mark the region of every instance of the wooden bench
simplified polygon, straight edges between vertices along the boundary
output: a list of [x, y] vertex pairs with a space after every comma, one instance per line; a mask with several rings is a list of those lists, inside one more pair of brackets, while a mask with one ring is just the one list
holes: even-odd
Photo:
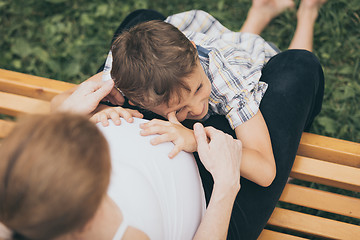
[[[278, 240], [287, 239], [306, 239], [310, 238], [333, 239], [360, 239], [360, 159], [360, 143], [351, 142], [308, 133], [304, 133], [300, 145], [298, 152], [291, 174], [292, 182], [302, 182], [304, 186], [292, 183], [287, 184], [281, 197], [279, 206], [275, 210], [268, 223], [267, 229], [264, 230], [259, 239], [274, 239]], [[73, 84], [0, 69], [0, 114], [6, 115], [4, 120], [0, 120], [0, 138], [5, 138], [14, 124], [13, 119], [21, 114], [34, 113], [48, 113], [50, 108], [50, 100], [57, 94], [74, 86]], [[310, 185], [322, 186], [326, 185], [328, 189], [332, 187], [341, 193], [335, 193], [316, 189]], [[348, 222], [336, 220], [340, 216]], [[345, 196], [343, 192], [349, 193], [354, 196]]]

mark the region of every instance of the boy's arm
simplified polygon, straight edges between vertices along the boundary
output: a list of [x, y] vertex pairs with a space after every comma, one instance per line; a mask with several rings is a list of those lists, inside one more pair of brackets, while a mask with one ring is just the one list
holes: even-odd
[[270, 185], [274, 179], [276, 175], [276, 167], [272, 149], [271, 141], [265, 121], [259, 109], [257, 114], [249, 120], [239, 126], [235, 128], [235, 132], [238, 139], [242, 141], [243, 147], [242, 159], [241, 168], [241, 175], [249, 180], [254, 182], [260, 185], [265, 187]]

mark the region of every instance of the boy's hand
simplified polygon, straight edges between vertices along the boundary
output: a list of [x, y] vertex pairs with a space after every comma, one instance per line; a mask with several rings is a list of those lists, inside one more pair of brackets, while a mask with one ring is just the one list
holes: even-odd
[[154, 119], [147, 123], [141, 124], [140, 126], [143, 130], [140, 132], [142, 136], [146, 136], [156, 134], [160, 134], [160, 136], [156, 137], [151, 140], [151, 145], [156, 145], [165, 142], [173, 142], [175, 146], [168, 156], [171, 158], [175, 157], [179, 152], [183, 150], [187, 152], [192, 152], [196, 151], [197, 147], [196, 141], [194, 136], [193, 131], [185, 127], [177, 120], [175, 112], [168, 113], [168, 121], [158, 120], [160, 119]]
[[99, 106], [100, 110], [97, 111], [90, 119], [92, 121], [96, 123], [101, 122], [104, 127], [105, 125], [105, 127], [109, 125], [108, 119], [111, 119], [114, 123], [116, 125], [120, 125], [121, 123], [120, 117], [124, 118], [129, 123], [133, 122], [133, 118], [131, 117], [135, 117], [142, 118], [143, 116], [141, 113], [136, 110], [121, 108], [123, 107], [111, 107], [104, 105]]

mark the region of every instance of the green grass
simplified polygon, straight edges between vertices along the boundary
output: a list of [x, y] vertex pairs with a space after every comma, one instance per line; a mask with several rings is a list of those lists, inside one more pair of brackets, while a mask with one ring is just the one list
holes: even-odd
[[[246, 17], [247, 11], [251, 4], [251, 0], [174, 0], [170, 1], [160, 0], [128, 0], [124, 1], [106, 0], [0, 0], [0, 68], [66, 81], [78, 83], [86, 79], [93, 74], [104, 61], [108, 51], [111, 38], [114, 31], [127, 14], [136, 9], [143, 8], [151, 8], [168, 15], [192, 9], [201, 9], [210, 13], [231, 30], [239, 30]], [[354, 141], [360, 143], [360, 0], [328, 0], [327, 4], [321, 9], [315, 28], [314, 53], [319, 57], [324, 69], [326, 85], [322, 112], [315, 121], [311, 131], [318, 134]], [[288, 11], [272, 21], [262, 35], [267, 40], [275, 43], [280, 49], [285, 50], [289, 44], [296, 25], [296, 11]], [[330, 187], [315, 186], [312, 187], [333, 191]], [[360, 197], [358, 193], [346, 193], [351, 196]], [[342, 221], [353, 221], [342, 217]], [[318, 212], [314, 214], [324, 214]]]
[[[238, 30], [244, 21], [251, 2], [250, 0], [235, 1], [231, 0], [175, 0], [171, 1], [159, 0], [129, 0], [125, 1], [105, 0], [41, 0], [0, 0], [0, 34], [1, 38], [0, 53], [0, 68], [12, 70], [60, 80], [78, 83], [86, 79], [93, 74], [103, 62], [108, 51], [111, 37], [116, 28], [125, 16], [133, 10], [141, 8], [150, 8], [155, 9], [167, 15], [192, 9], [201, 9], [209, 12], [221, 21], [224, 25], [233, 30]], [[322, 112], [313, 124], [312, 132], [328, 136], [359, 142], [360, 138], [360, 70], [360, 0], [328, 0], [327, 4], [322, 8], [315, 29], [314, 53], [319, 57], [324, 69], [326, 82], [325, 98]], [[283, 51], [288, 47], [296, 25], [296, 11], [288, 11], [272, 21], [262, 35], [266, 40], [276, 43]]]

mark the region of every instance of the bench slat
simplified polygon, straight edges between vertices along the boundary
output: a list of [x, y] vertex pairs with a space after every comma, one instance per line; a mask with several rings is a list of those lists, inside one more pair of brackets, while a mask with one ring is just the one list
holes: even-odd
[[5, 114], [12, 116], [17, 116], [21, 114], [28, 113], [49, 113], [50, 111], [50, 102], [22, 96], [8, 93], [0, 92], [0, 113]]
[[341, 164], [360, 168], [360, 143], [352, 142], [314, 134], [310, 133], [303, 133], [297, 154], [302, 156], [314, 158]]
[[15, 123], [10, 121], [0, 119], [0, 138], [3, 138], [7, 136], [15, 125]]
[[358, 168], [346, 166], [339, 164], [328, 162], [310, 158], [299, 156], [297, 156], [294, 163], [290, 176], [299, 179], [307, 181], [314, 182], [348, 190], [358, 192], [360, 192], [360, 169]]
[[360, 230], [359, 226], [320, 217], [288, 210], [286, 209], [276, 208], [268, 222], [269, 225], [275, 226], [296, 231], [307, 234], [315, 236], [328, 238], [335, 239], [344, 239], [342, 240], [351, 239], [357, 239], [360, 235]]
[[333, 193], [301, 186], [296, 185], [288, 183], [285, 188], [280, 198], [280, 202], [281, 201], [302, 206], [320, 210], [333, 213], [360, 219], [360, 199]]
[[269, 230], [265, 229], [264, 229], [260, 235], [258, 239], [259, 240], [294, 240], [303, 240], [306, 238], [303, 238], [287, 234], [282, 233]]
[[54, 96], [75, 86], [75, 84], [64, 82], [36, 76], [20, 73], [2, 69], [0, 69], [0, 91], [17, 94], [29, 97], [45, 100], [51, 100]]

